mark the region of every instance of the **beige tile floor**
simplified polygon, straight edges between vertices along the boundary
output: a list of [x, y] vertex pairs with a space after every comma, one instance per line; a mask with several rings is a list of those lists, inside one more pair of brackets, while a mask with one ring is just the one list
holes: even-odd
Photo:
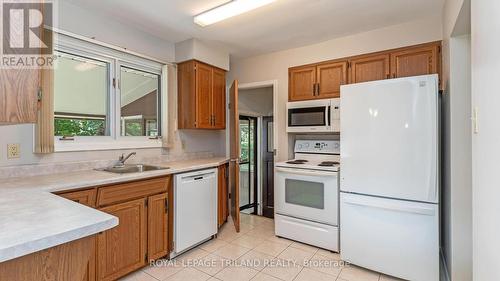
[[159, 260], [155, 266], [147, 266], [121, 279], [123, 281], [202, 281], [206, 280], [215, 281], [292, 281], [321, 281], [325, 280], [342, 281], [393, 281], [400, 280], [352, 265], [346, 265], [341, 262], [338, 254], [307, 245], [274, 236], [274, 224], [273, 220], [253, 215], [241, 214], [241, 233], [236, 233], [231, 220], [221, 228], [217, 238], [209, 241], [171, 260]]

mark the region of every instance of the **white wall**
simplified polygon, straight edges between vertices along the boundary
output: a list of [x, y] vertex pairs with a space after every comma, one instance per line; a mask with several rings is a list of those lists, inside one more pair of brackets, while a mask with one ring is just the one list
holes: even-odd
[[220, 68], [228, 71], [230, 68], [230, 58], [229, 53], [214, 46], [212, 46], [198, 39], [192, 38], [175, 44], [175, 62], [183, 62], [188, 60], [195, 59]]
[[474, 269], [473, 280], [480, 281], [500, 280], [500, 206], [499, 202], [500, 194], [499, 160], [500, 156], [500, 131], [499, 127], [500, 109], [499, 79], [500, 75], [500, 38], [498, 34], [500, 27], [500, 1], [496, 0], [471, 1], [472, 51], [472, 106], [478, 108], [478, 133], [473, 135], [473, 265]]
[[[80, 35], [91, 37], [103, 42], [127, 48], [129, 50], [166, 61], [175, 61], [174, 44], [145, 33], [123, 23], [114, 21], [93, 11], [88, 11], [63, 1], [58, 1], [58, 28]], [[124, 151], [120, 150], [55, 153], [47, 155], [37, 155], [33, 153], [33, 124], [20, 125], [0, 126], [0, 166], [20, 165], [57, 162], [101, 160], [115, 159]], [[213, 152], [218, 155], [223, 155], [225, 151], [224, 143], [225, 137], [225, 131], [176, 131], [176, 98], [177, 94], [175, 68], [173, 68], [170, 74], [175, 75], [169, 78], [170, 122], [171, 136], [173, 147], [167, 150], [161, 149], [141, 149], [137, 152], [142, 157], [158, 156], [160, 154], [181, 155], [187, 152]], [[21, 147], [21, 158], [7, 160], [7, 144], [18, 143]]]
[[288, 68], [294, 66], [377, 51], [428, 42], [442, 39], [442, 31], [441, 20], [438, 16], [397, 25], [339, 38], [308, 46], [237, 60], [231, 61], [231, 70], [228, 76], [228, 85], [234, 79], [238, 79], [242, 83], [247, 83], [272, 80], [278, 80], [278, 108], [275, 123], [277, 127], [279, 147], [276, 161], [288, 158], [289, 143], [286, 131], [286, 103], [288, 99]]
[[238, 93], [238, 105], [239, 113], [248, 115], [256, 117], [267, 116], [273, 116], [273, 87], [262, 87], [264, 88], [246, 89], [240, 89]]
[[58, 0], [56, 24], [60, 29], [91, 38], [121, 47], [165, 61], [172, 62], [175, 60], [175, 49], [174, 44], [144, 32], [125, 23], [116, 21], [111, 19], [107, 16], [101, 14], [97, 11], [84, 9], [62, 0]]
[[442, 245], [446, 268], [451, 279], [459, 281], [472, 281], [472, 178], [471, 125], [470, 121], [471, 111], [470, 34], [470, 0], [449, 0], [445, 2], [443, 13], [443, 75], [442, 80], [445, 86], [443, 97], [443, 156], [442, 225]]

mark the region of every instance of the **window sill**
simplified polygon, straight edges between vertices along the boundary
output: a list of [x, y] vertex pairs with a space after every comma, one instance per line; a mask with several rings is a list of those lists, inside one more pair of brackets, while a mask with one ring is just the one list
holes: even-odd
[[70, 152], [87, 151], [110, 150], [135, 149], [146, 148], [159, 148], [163, 147], [161, 139], [155, 140], [150, 140], [149, 138], [135, 137], [130, 137], [133, 138], [128, 140], [124, 139], [114, 140], [110, 137], [106, 137], [105, 136], [106, 140], [101, 140], [95, 141], [96, 137], [87, 139], [85, 138], [76, 138], [72, 141], [62, 141], [58, 139], [60, 138], [56, 136], [54, 146], [55, 144], [55, 152]]

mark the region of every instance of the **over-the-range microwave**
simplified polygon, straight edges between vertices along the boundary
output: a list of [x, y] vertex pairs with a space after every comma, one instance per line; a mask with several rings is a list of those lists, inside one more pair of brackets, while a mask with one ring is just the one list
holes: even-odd
[[326, 99], [306, 101], [287, 102], [287, 132], [296, 133], [309, 133], [316, 132], [320, 133], [335, 132], [340, 132], [340, 98], [335, 98], [331, 99]]

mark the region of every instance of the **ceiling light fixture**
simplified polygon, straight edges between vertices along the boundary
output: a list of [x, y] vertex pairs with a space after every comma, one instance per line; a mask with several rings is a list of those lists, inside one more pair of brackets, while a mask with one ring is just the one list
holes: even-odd
[[203, 27], [226, 19], [235, 16], [239, 15], [266, 5], [277, 0], [234, 0], [227, 3], [202, 13], [194, 17], [194, 22], [199, 25]]

